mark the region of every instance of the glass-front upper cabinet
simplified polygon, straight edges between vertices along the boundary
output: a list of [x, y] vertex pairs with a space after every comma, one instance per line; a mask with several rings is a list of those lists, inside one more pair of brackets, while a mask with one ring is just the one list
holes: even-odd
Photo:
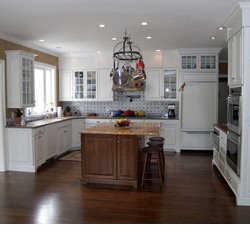
[[74, 74], [74, 98], [77, 99], [83, 99], [84, 97], [84, 71], [75, 71]]
[[164, 100], [170, 100], [177, 99], [177, 69], [173, 68], [165, 68], [163, 71], [163, 91], [164, 95], [163, 96]]
[[195, 55], [185, 55], [181, 57], [181, 68], [184, 70], [196, 70], [197, 68], [197, 56]]
[[87, 71], [87, 99], [96, 99], [96, 71]]
[[35, 107], [35, 102], [34, 73], [34, 59], [36, 55], [25, 51], [19, 50], [5, 50], [6, 55], [7, 67], [7, 108], [16, 108]]
[[95, 100], [96, 98], [96, 71], [93, 71], [81, 70], [79, 71], [74, 71], [74, 80], [73, 78], [74, 86], [74, 99], [77, 100], [85, 100], [83, 99]]
[[25, 106], [25, 107], [29, 105], [34, 106], [34, 96], [35, 98], [34, 91], [34, 64], [33, 59], [23, 57], [22, 60], [22, 84], [22, 98], [23, 106]]
[[216, 56], [214, 55], [202, 55], [200, 58], [200, 69], [203, 70], [216, 70]]

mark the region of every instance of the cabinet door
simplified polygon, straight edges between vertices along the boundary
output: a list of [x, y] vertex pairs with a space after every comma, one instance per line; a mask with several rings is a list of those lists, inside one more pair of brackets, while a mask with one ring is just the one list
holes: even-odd
[[82, 167], [82, 178], [106, 179], [116, 179], [117, 172], [116, 171], [116, 161], [117, 163], [116, 154], [116, 135], [88, 135], [82, 134], [82, 144], [83, 142], [82, 149], [83, 158]]
[[96, 71], [92, 70], [94, 71], [86, 71], [86, 84], [87, 94], [86, 99], [89, 100], [96, 100], [97, 96], [96, 94], [97, 92], [97, 83], [96, 79], [97, 79], [96, 75]]
[[235, 36], [235, 84], [237, 85], [241, 85], [242, 83], [242, 33], [240, 30]]
[[16, 50], [5, 51], [7, 58], [6, 56], [7, 64], [7, 102], [8, 108], [16, 108], [33, 107], [34, 105], [34, 59], [35, 55], [24, 51]]
[[184, 55], [182, 56], [181, 57], [181, 69], [184, 70], [195, 70], [199, 67], [197, 67], [198, 60], [196, 55]]
[[110, 76], [110, 69], [98, 69], [98, 76], [97, 80], [98, 84], [97, 93], [97, 100], [100, 101], [113, 101], [112, 81], [112, 79]]
[[160, 95], [161, 77], [161, 69], [159, 68], [152, 68], [146, 70], [147, 76], [146, 82], [146, 86], [145, 99], [148, 101], [159, 101]]
[[34, 62], [32, 59], [23, 57], [22, 60], [22, 101], [23, 107], [33, 107], [34, 105], [34, 98], [35, 94], [34, 89]]
[[137, 136], [117, 136], [117, 178], [120, 180], [136, 180], [137, 160], [138, 162], [137, 155], [137, 147], [138, 142], [137, 140]]
[[72, 122], [72, 147], [80, 147], [81, 145], [81, 137], [80, 133], [85, 127], [85, 119], [73, 119]]
[[169, 68], [163, 70], [163, 83], [161, 91], [162, 95], [164, 100], [176, 100], [177, 98], [177, 69], [173, 69]]
[[182, 130], [191, 131], [191, 130], [196, 131], [213, 131], [214, 124], [216, 121], [216, 110], [217, 100], [216, 83], [202, 82], [201, 83], [197, 82], [198, 83], [186, 83], [183, 92], [182, 90], [181, 107], [182, 107], [181, 111], [182, 115], [181, 116], [181, 124]]
[[59, 74], [59, 101], [71, 101], [73, 100], [72, 91], [72, 71], [60, 71]]
[[164, 149], [174, 149], [176, 148], [177, 140], [177, 127], [163, 126], [163, 135], [165, 139], [164, 144]]
[[45, 158], [48, 159], [56, 155], [56, 142], [57, 124], [52, 124], [54, 125], [49, 125], [45, 126]]
[[85, 77], [85, 72], [83, 71], [74, 71], [73, 81], [73, 85], [74, 99], [76, 100], [80, 100], [84, 99], [85, 86], [84, 81]]
[[217, 56], [215, 55], [201, 55], [200, 58], [200, 70], [209, 71], [213, 71], [217, 70]]
[[44, 144], [45, 140], [44, 139], [44, 134], [40, 135], [38, 135], [34, 137], [35, 154], [35, 165], [36, 167], [40, 165], [45, 161]]

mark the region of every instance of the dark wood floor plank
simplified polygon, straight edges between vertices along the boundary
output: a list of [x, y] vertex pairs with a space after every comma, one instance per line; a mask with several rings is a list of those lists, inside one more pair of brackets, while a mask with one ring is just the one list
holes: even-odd
[[216, 168], [211, 166], [211, 152], [184, 152], [180, 154], [166, 154], [166, 178], [162, 189], [158, 181], [146, 182], [143, 189], [136, 190], [125, 188], [121, 190], [109, 187], [103, 188], [97, 185], [84, 186], [80, 184], [80, 162], [54, 160], [41, 167], [37, 173], [28, 173], [14, 172], [0, 173], [0, 223], [67, 223], [71, 224], [98, 223], [165, 223], [246, 223], [250, 223], [250, 207], [244, 207], [236, 206], [234, 195], [225, 182]]

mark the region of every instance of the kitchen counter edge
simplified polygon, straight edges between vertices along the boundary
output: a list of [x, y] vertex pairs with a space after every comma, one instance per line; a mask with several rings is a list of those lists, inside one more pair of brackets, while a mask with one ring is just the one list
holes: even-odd
[[[76, 119], [113, 119], [126, 118], [124, 117], [120, 117], [100, 116], [66, 116], [64, 117], [60, 117], [50, 118], [42, 120], [32, 121], [23, 126], [19, 125], [6, 125], [5, 128], [21, 128], [26, 129], [24, 128], [31, 129], [32, 129], [61, 122]], [[148, 117], [144, 116], [146, 117], [128, 117], [129, 119], [133, 120], [177, 120], [178, 122], [179, 118], [172, 118], [152, 117]]]

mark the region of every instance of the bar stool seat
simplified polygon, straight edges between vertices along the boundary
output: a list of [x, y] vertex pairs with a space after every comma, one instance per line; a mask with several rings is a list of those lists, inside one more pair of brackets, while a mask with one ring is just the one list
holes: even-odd
[[143, 148], [143, 152], [145, 153], [145, 158], [142, 172], [141, 181], [141, 187], [143, 187], [145, 179], [146, 180], [153, 180], [153, 178], [145, 178], [145, 174], [147, 169], [151, 169], [150, 168], [152, 164], [152, 154], [155, 154], [156, 156], [156, 165], [158, 172], [158, 177], [160, 178], [156, 178], [160, 181], [160, 186], [164, 185], [163, 184], [163, 163], [161, 155], [162, 155], [162, 149], [161, 147], [153, 146], [148, 146]]
[[164, 141], [165, 139], [164, 138], [159, 136], [154, 136], [156, 137], [149, 137], [149, 141]]

